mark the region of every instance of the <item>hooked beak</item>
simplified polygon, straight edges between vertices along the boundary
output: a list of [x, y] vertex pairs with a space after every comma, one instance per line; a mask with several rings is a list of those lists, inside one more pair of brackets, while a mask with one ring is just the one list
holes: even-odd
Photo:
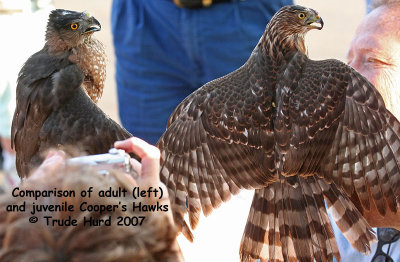
[[89, 24], [87, 28], [87, 29], [83, 32], [88, 33], [99, 31], [101, 30], [101, 26], [99, 22], [96, 18], [92, 17], [91, 17], [89, 21]]
[[307, 20], [307, 25], [313, 29], [316, 29], [320, 30], [322, 29], [324, 24], [322, 18], [318, 15], [311, 17]]

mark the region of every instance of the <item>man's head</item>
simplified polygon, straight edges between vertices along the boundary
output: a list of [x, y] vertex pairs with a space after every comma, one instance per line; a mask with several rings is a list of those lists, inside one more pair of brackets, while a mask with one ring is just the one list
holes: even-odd
[[400, 119], [400, 26], [398, 19], [400, 12], [400, 2], [380, 6], [375, 9], [366, 16], [361, 23], [358, 28], [349, 49], [347, 57], [349, 65], [356, 69], [368, 79], [379, 91], [383, 97], [388, 108], [396, 117]]
[[[397, 17], [400, 13], [400, 0], [377, 0], [372, 2], [371, 6], [372, 10], [363, 20], [360, 24], [350, 45], [347, 57], [349, 65], [356, 69], [362, 74], [378, 89], [382, 96], [388, 109], [400, 120], [400, 24]], [[377, 227], [383, 227], [387, 226], [388, 221], [397, 228], [400, 226], [399, 215], [387, 210], [386, 217], [381, 217], [377, 212], [373, 212], [364, 211], [363, 215], [371, 225]]]

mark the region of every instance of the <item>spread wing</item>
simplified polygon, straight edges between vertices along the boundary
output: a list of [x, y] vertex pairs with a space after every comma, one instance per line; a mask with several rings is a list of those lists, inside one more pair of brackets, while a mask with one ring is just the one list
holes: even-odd
[[278, 82], [278, 91], [281, 95], [281, 100], [277, 107], [278, 116], [275, 122], [275, 133], [279, 150], [285, 157], [282, 161], [282, 174], [291, 175], [295, 174], [308, 176], [316, 173], [330, 182], [333, 181], [340, 188], [344, 189], [348, 197], [356, 194], [363, 208], [369, 210], [373, 201], [380, 214], [385, 215], [386, 203], [392, 211], [396, 212], [400, 195], [400, 124], [385, 107], [382, 97], [372, 85], [362, 76], [352, 68], [336, 60], [314, 61], [307, 59], [305, 55], [299, 53]]
[[[383, 215], [387, 205], [395, 213], [397, 209], [399, 196], [399, 137], [400, 131], [398, 122], [385, 108], [382, 98], [373, 86], [355, 70], [336, 60], [311, 61], [303, 53], [296, 53], [282, 71], [277, 82], [277, 106], [274, 121], [274, 131], [278, 161], [278, 173], [284, 175], [279, 181], [256, 191], [241, 245], [241, 255], [244, 262], [257, 258], [283, 261], [290, 260], [332, 260], [332, 256], [340, 258], [322, 197], [326, 198], [335, 221], [353, 247], [364, 254], [370, 252], [369, 243], [375, 238], [370, 227], [355, 206], [361, 202], [360, 210], [376, 207]], [[357, 199], [354, 204], [350, 201], [355, 195]]]
[[259, 188], [264, 186], [275, 179], [275, 173], [272, 125], [271, 127], [272, 94], [264, 95], [267, 88], [267, 79], [263, 78], [262, 69], [254, 65], [253, 60], [259, 56], [253, 55], [247, 63], [236, 71], [228, 75], [210, 82], [186, 98], [176, 109], [170, 118], [167, 130], [160, 139], [158, 143], [162, 156], [161, 179], [167, 185], [172, 202], [174, 215], [177, 225], [183, 227], [183, 233], [190, 238], [186, 224], [183, 219], [184, 214], [189, 210], [189, 217], [192, 229], [197, 225], [201, 208], [206, 216], [223, 201], [227, 201], [231, 195], [236, 193], [242, 188]]
[[[334, 142], [330, 149], [328, 157], [331, 161], [322, 166], [321, 174], [329, 180], [333, 180], [338, 186], [343, 188], [349, 196], [356, 194], [360, 201], [363, 209], [369, 210], [376, 207], [380, 214], [385, 215], [387, 206], [395, 214], [400, 204], [400, 126], [398, 121], [384, 106], [383, 99], [377, 91], [365, 78], [352, 69], [348, 74], [348, 85], [346, 89], [345, 110], [335, 135]], [[375, 202], [375, 206], [369, 204]]]

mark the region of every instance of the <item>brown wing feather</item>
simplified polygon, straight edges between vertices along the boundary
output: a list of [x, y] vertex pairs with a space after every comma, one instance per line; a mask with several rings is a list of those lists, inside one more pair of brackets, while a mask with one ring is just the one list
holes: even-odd
[[[387, 204], [392, 211], [397, 211], [400, 194], [400, 124], [385, 108], [381, 97], [368, 81], [348, 66], [336, 60], [312, 61], [302, 52], [282, 54], [277, 40], [267, 38], [277, 32], [267, 30], [260, 42], [259, 47], [266, 41], [269, 45], [264, 55], [256, 48], [249, 60], [244, 66], [231, 74], [208, 83], [183, 101], [177, 108], [169, 120], [168, 128], [158, 143], [162, 153], [161, 180], [168, 186], [176, 222], [186, 236], [193, 237], [183, 217], [188, 212], [192, 229], [197, 225], [201, 209], [207, 215], [222, 202], [242, 188], [257, 188], [242, 245], [242, 259], [260, 258], [265, 261], [272, 257], [280, 261], [293, 261], [298, 258], [308, 260], [313, 257], [319, 260], [329, 260], [339, 256], [326, 213], [321, 194], [329, 200], [339, 226], [356, 249], [366, 253], [373, 237], [367, 224], [348, 197], [356, 195], [363, 209], [371, 209], [371, 201], [383, 215]], [[319, 242], [320, 248], [313, 246], [313, 242]], [[297, 179], [298, 189], [292, 182]], [[278, 66], [271, 57], [280, 62]], [[317, 208], [318, 214], [313, 213]]]
[[268, 89], [262, 79], [254, 69], [261, 70], [249, 62], [235, 72], [207, 84], [192, 94], [182, 102], [171, 116], [168, 124], [168, 128], [158, 143], [162, 156], [161, 178], [170, 190], [170, 195], [175, 212], [175, 219], [185, 233], [189, 230], [182, 216], [189, 211], [189, 218], [192, 229], [197, 225], [201, 209], [206, 216], [223, 201], [227, 201], [231, 194], [235, 194], [242, 188], [259, 188], [266, 185], [275, 179], [274, 153], [272, 149], [273, 143], [273, 135], [270, 123], [272, 95], [265, 94]]
[[[278, 142], [277, 146], [280, 154], [282, 174], [287, 176], [296, 175], [308, 176], [316, 173], [329, 181], [333, 181], [350, 196], [356, 191], [362, 207], [368, 210], [372, 201], [380, 213], [385, 214], [386, 205], [395, 213], [398, 207], [400, 196], [400, 140], [399, 123], [385, 107], [382, 98], [375, 88], [360, 74], [348, 66], [336, 60], [313, 61], [308, 59], [305, 55], [299, 52], [293, 58], [282, 74], [277, 86], [277, 93], [280, 98], [277, 105], [277, 116], [274, 121], [275, 135]], [[371, 200], [369, 194], [373, 195]]]
[[[334, 165], [324, 164], [320, 174], [330, 181], [333, 180], [338, 186], [343, 188], [350, 197], [355, 191], [364, 210], [369, 210], [375, 207], [383, 216], [386, 212], [386, 207], [390, 208], [395, 213], [399, 207], [400, 187], [400, 124], [395, 118], [385, 107], [381, 96], [368, 81], [354, 70], [349, 69], [347, 73], [348, 84], [346, 91], [345, 107], [341, 122], [336, 132], [333, 145], [330, 149], [326, 160], [334, 160]], [[370, 203], [376, 204], [372, 207]]]
[[[397, 206], [396, 199], [399, 195], [399, 172], [398, 168], [399, 132], [400, 125], [386, 109], [380, 96], [370, 83], [348, 66], [335, 60], [311, 61], [303, 53], [296, 53], [282, 72], [277, 85], [277, 115], [274, 120], [274, 131], [280, 163], [279, 172], [286, 177], [266, 188], [266, 199], [263, 204], [253, 202], [253, 207], [265, 210], [257, 216], [256, 211], [250, 211], [249, 219], [242, 242], [242, 259], [259, 258], [268, 260], [274, 257], [279, 260], [302, 259], [332, 260], [332, 254], [338, 256], [336, 244], [328, 243], [319, 245], [320, 249], [315, 249], [309, 244], [318, 242], [318, 234], [326, 234], [326, 228], [311, 226], [327, 224], [330, 232], [329, 220], [313, 219], [317, 222], [305, 228], [298, 228], [296, 223], [310, 217], [309, 208], [316, 206], [326, 213], [321, 196], [322, 192], [326, 197], [337, 224], [354, 248], [364, 253], [369, 252], [369, 244], [374, 238], [368, 225], [359, 212], [350, 201], [348, 196], [357, 195], [364, 208], [369, 207], [369, 203], [373, 199], [378, 210], [384, 212], [386, 202], [394, 212]], [[326, 179], [331, 185], [316, 177], [318, 184], [308, 179], [306, 184], [300, 182], [304, 179], [298, 176], [312, 176], [316, 174]], [[302, 190], [298, 191], [285, 183], [298, 178]], [[271, 218], [263, 217], [263, 213], [274, 218], [276, 222], [267, 223]], [[261, 229], [253, 226], [262, 223]], [[369, 191], [373, 198], [369, 199]]]
[[277, 150], [279, 151], [281, 164], [280, 171], [284, 176], [299, 175], [312, 175], [320, 172], [320, 167], [323, 160], [334, 139], [336, 129], [344, 110], [344, 101], [346, 81], [337, 75], [337, 71], [340, 66], [335, 60], [314, 61], [310, 60], [303, 53], [297, 52], [281, 75], [277, 84], [277, 113], [274, 123], [275, 138], [277, 142]]

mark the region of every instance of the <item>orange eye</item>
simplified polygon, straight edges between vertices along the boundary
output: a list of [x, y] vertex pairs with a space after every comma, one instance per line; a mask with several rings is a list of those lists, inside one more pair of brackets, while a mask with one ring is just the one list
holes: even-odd
[[78, 24], [76, 23], [72, 23], [70, 27], [71, 27], [72, 30], [74, 30], [78, 29]]
[[306, 16], [306, 14], [304, 13], [299, 13], [298, 16], [300, 19], [304, 19]]

